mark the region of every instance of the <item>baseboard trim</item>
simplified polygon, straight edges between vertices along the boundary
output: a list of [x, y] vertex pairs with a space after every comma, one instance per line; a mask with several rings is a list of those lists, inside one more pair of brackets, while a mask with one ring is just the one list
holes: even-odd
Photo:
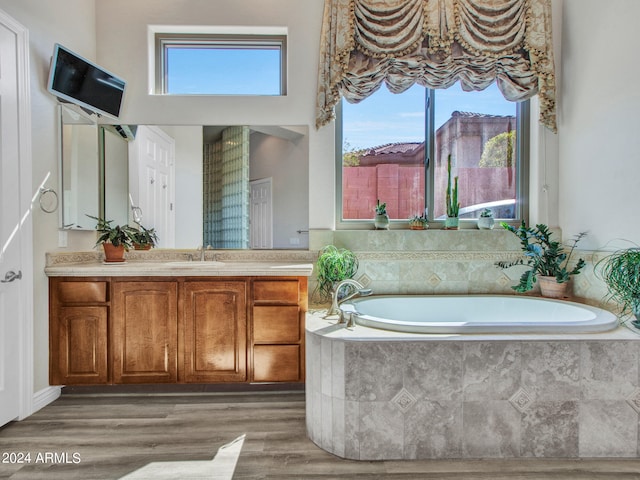
[[32, 414], [36, 412], [54, 401], [61, 396], [61, 386], [49, 386], [35, 393], [33, 397], [33, 410]]

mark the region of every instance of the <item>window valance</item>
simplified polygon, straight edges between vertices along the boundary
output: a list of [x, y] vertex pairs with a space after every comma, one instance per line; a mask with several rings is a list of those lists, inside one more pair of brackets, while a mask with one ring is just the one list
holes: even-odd
[[555, 80], [551, 33], [551, 0], [325, 0], [318, 80], [316, 127], [321, 127], [334, 118], [334, 108], [341, 96], [353, 103], [359, 102], [377, 90], [384, 81], [391, 92], [400, 93], [416, 83], [434, 89], [448, 88], [459, 80], [464, 91], [482, 90], [494, 81], [507, 100], [521, 101], [538, 94], [540, 99], [540, 122], [556, 132]]

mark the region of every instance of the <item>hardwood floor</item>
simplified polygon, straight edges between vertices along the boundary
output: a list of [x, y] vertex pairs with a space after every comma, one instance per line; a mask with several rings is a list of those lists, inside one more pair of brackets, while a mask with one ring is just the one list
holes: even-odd
[[[462, 460], [363, 462], [344, 460], [324, 452], [307, 439], [305, 432], [305, 412], [304, 393], [271, 391], [177, 394], [67, 394], [22, 422], [12, 423], [0, 429], [0, 478], [36, 480], [117, 479], [128, 475], [132, 478], [156, 478], [271, 479], [412, 479], [515, 480], [640, 479], [640, 459], [594, 460]], [[209, 476], [190, 474], [189, 466], [208, 467], [219, 448], [245, 434], [233, 476], [225, 472], [233, 471], [220, 462], [211, 467]], [[16, 464], [20, 452], [30, 454], [30, 463]]]

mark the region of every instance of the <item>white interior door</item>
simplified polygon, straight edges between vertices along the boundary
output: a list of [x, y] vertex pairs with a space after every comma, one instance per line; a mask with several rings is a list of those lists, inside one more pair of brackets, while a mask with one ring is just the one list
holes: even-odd
[[174, 139], [157, 127], [140, 126], [137, 131], [135, 139], [130, 145], [130, 191], [134, 205], [140, 208], [142, 213], [142, 224], [147, 228], [154, 228], [159, 239], [158, 246], [164, 248], [173, 248], [175, 244], [175, 143]]
[[[31, 248], [30, 218], [25, 199], [25, 177], [30, 174], [30, 160], [23, 146], [26, 125], [23, 118], [25, 95], [24, 90], [28, 69], [23, 64], [26, 58], [25, 45], [26, 31], [0, 10], [0, 249], [0, 426], [19, 417], [25, 408], [24, 382], [31, 381], [32, 374], [25, 375], [24, 353], [26, 344], [32, 340], [24, 335], [28, 313], [27, 282], [31, 282], [30, 265], [25, 263], [26, 249]], [[26, 206], [26, 212], [21, 212]]]
[[269, 249], [273, 248], [273, 233], [272, 210], [272, 178], [250, 181], [250, 247], [253, 249]]

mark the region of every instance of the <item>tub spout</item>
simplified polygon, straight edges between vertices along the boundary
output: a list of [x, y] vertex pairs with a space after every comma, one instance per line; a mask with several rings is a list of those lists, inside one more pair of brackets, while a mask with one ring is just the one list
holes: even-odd
[[[340, 315], [339, 323], [346, 323], [343, 312], [338, 306], [343, 302], [348, 300], [356, 296], [367, 296], [372, 294], [372, 290], [366, 288], [357, 281], [351, 279], [347, 279], [338, 283], [335, 288], [332, 297], [332, 304], [327, 313], [327, 316], [334, 315]], [[355, 287], [355, 291], [344, 298], [338, 300], [339, 294], [343, 287], [349, 285]]]

